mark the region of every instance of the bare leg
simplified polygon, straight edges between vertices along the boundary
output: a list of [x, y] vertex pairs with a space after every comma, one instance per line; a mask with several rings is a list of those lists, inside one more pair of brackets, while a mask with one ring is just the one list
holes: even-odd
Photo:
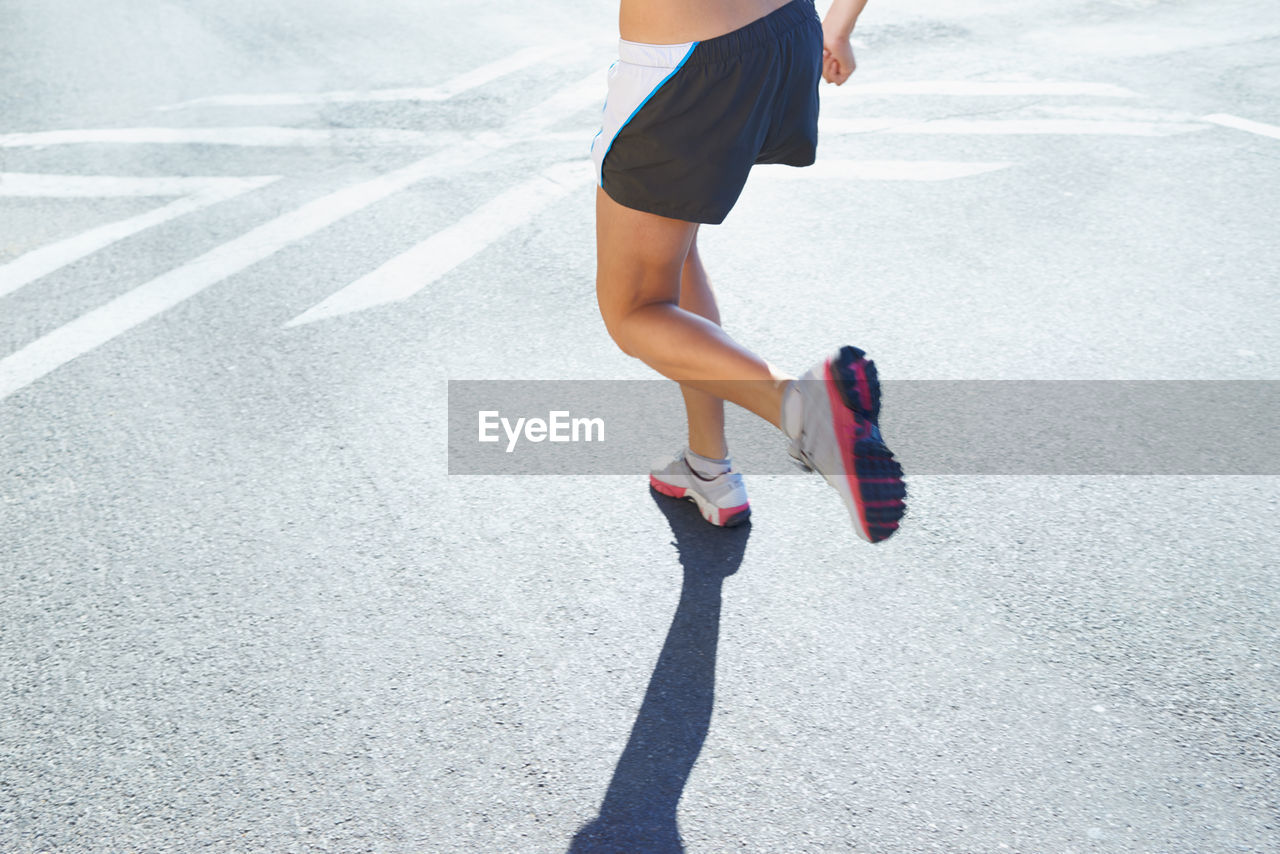
[[788, 376], [774, 370], [768, 363], [736, 343], [713, 321], [680, 307], [681, 277], [696, 236], [697, 225], [629, 209], [616, 203], [597, 187], [597, 297], [607, 329], [622, 350], [686, 387], [738, 404], [779, 427], [782, 395]]
[[[694, 453], [714, 459], [727, 458], [728, 450], [724, 430], [724, 403], [722, 399], [687, 385], [681, 385], [688, 422], [688, 446]], [[697, 250], [697, 234], [696, 230], [682, 269], [678, 307], [703, 317], [719, 325], [720, 317], [715, 295]]]

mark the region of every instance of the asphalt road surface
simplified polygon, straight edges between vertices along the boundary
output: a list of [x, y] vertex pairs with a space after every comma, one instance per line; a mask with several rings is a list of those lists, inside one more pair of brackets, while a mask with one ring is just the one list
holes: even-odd
[[[585, 160], [613, 57], [616, 7], [606, 2], [132, 2], [0, 0], [0, 851], [277, 851], [1276, 852], [1280, 842], [1280, 648], [1276, 476], [922, 476], [911, 479], [910, 515], [899, 537], [873, 549], [855, 538], [834, 494], [816, 477], [750, 477], [753, 525], [726, 533], [647, 491], [644, 476], [449, 477], [446, 456], [447, 381], [463, 379], [643, 379], [648, 370], [614, 350], [595, 311], [591, 175]], [[872, 2], [859, 29], [856, 82], [823, 92], [819, 165], [759, 171], [728, 220], [700, 238], [730, 332], [777, 364], [797, 372], [846, 341], [869, 350], [887, 379], [1277, 380], [1280, 306], [1280, 13], [1264, 0]], [[1097, 412], [1080, 411], [1079, 443], [1088, 446]]]

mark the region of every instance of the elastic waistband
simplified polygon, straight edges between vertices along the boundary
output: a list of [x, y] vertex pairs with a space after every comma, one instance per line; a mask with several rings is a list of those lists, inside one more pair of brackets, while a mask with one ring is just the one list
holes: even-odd
[[746, 53], [760, 45], [783, 35], [810, 21], [817, 23], [818, 19], [813, 0], [793, 0], [773, 12], [735, 31], [698, 43], [696, 50], [689, 60], [689, 64], [700, 64], [725, 60]]
[[818, 20], [813, 0], [793, 0], [771, 13], [729, 33], [699, 42], [659, 45], [619, 40], [619, 59], [631, 64], [665, 68], [673, 68], [684, 62], [692, 66], [726, 60], [745, 53], [770, 40], [778, 38], [806, 22]]

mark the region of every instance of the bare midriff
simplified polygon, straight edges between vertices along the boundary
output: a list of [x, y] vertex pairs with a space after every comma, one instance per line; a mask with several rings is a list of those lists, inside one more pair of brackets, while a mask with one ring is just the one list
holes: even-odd
[[621, 0], [619, 22], [621, 39], [650, 44], [678, 44], [709, 39], [733, 31], [767, 15], [786, 4], [790, 0]]

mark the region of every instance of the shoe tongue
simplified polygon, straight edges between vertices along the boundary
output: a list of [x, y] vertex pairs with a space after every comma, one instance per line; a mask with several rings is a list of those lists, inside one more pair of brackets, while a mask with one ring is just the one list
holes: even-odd
[[803, 422], [802, 409], [803, 403], [796, 380], [788, 383], [784, 391], [780, 415], [781, 428], [786, 436], [793, 441], [799, 440]]

